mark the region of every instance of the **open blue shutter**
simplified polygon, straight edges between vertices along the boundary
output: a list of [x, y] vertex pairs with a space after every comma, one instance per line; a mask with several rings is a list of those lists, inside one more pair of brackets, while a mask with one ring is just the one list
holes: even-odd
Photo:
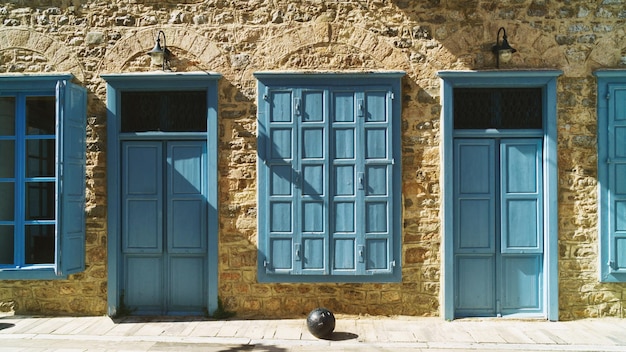
[[86, 89], [65, 81], [59, 81], [57, 85], [57, 129], [58, 142], [57, 183], [57, 198], [60, 202], [57, 206], [57, 258], [56, 275], [66, 275], [82, 271], [85, 267], [85, 209], [86, 127]]
[[608, 258], [609, 274], [626, 274], [626, 86], [611, 86], [609, 92], [612, 98], [608, 111], [608, 176], [609, 180], [608, 195]]
[[294, 168], [295, 151], [294, 146], [296, 136], [295, 131], [294, 115], [292, 109], [294, 102], [292, 90], [279, 90], [268, 93], [268, 113], [266, 127], [267, 139], [264, 153], [266, 172], [267, 209], [262, 209], [263, 220], [268, 222], [264, 224], [266, 236], [265, 241], [266, 261], [265, 266], [267, 273], [291, 273], [294, 268], [294, 258], [295, 214], [296, 186], [298, 185], [299, 171]]

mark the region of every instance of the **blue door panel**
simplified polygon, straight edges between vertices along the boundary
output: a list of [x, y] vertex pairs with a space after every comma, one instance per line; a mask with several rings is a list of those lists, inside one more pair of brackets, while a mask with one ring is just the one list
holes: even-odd
[[538, 221], [537, 212], [540, 207], [537, 200], [532, 199], [528, 200], [527, 199], [521, 200], [518, 199], [514, 200], [509, 200], [504, 204], [505, 212], [503, 217], [506, 221], [503, 225], [503, 252], [510, 252], [511, 250], [520, 249], [526, 252], [530, 250], [540, 250], [539, 245], [540, 245], [539, 230], [541, 225]]
[[454, 203], [456, 217], [454, 221], [455, 283], [455, 315], [460, 316], [486, 316], [499, 314], [542, 313], [543, 241], [542, 152], [541, 139], [455, 139], [454, 144], [455, 159], [454, 178]]
[[162, 182], [162, 144], [157, 142], [134, 142], [123, 144], [122, 168], [124, 172], [122, 187], [122, 234], [122, 249], [124, 253], [162, 253], [162, 246], [163, 230], [161, 225], [162, 219], [163, 196], [161, 192]]
[[206, 143], [193, 141], [167, 142], [167, 172], [168, 186], [166, 191], [167, 203], [167, 236], [169, 253], [196, 253], [200, 254], [206, 252], [207, 230], [207, 221], [206, 217], [207, 211], [205, 176], [206, 164]]
[[540, 139], [503, 139], [500, 144], [501, 154], [501, 198], [502, 234], [501, 249], [502, 253], [543, 253], [543, 215], [542, 198], [543, 192], [541, 179], [542, 175], [542, 148]]
[[541, 294], [542, 290], [541, 279], [542, 272], [541, 267], [541, 256], [537, 255], [531, 255], [529, 256], [503, 256], [502, 261], [502, 305], [503, 313], [510, 311], [530, 310], [541, 311]]
[[162, 253], [162, 229], [160, 226], [160, 220], [161, 202], [156, 199], [149, 199], [145, 200], [139, 199], [127, 199], [124, 203], [123, 221], [125, 219], [123, 231], [124, 235], [123, 240], [123, 253]]
[[149, 256], [128, 256], [125, 261], [125, 304], [131, 307], [136, 308], [140, 311], [156, 311], [161, 312], [163, 297], [163, 262], [161, 257]]
[[458, 232], [459, 234], [457, 244], [458, 252], [483, 253], [494, 253], [495, 249], [493, 233], [494, 234], [493, 224], [495, 223], [493, 203], [493, 199], [459, 199], [458, 216], [459, 225]]
[[456, 308], [457, 312], [463, 312], [468, 315], [483, 314], [493, 314], [495, 311], [495, 256], [458, 256], [456, 262], [456, 271], [455, 294]]
[[170, 273], [169, 280], [169, 300], [168, 308], [173, 311], [180, 312], [200, 312], [206, 305], [206, 276], [205, 269], [206, 267], [204, 257], [196, 257], [188, 256], [182, 257], [174, 256], [170, 258], [169, 273]]
[[208, 234], [207, 213], [206, 141], [128, 141], [122, 143], [122, 252], [124, 256], [124, 290], [126, 297], [125, 303], [139, 314], [175, 314], [179, 312], [200, 313], [207, 304], [207, 271], [206, 259]]

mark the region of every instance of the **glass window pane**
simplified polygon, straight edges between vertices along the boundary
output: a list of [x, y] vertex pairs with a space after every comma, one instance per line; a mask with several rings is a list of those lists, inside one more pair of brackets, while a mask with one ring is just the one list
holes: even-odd
[[26, 97], [26, 130], [28, 135], [55, 135], [55, 96], [37, 96], [35, 97]]
[[53, 177], [55, 174], [55, 139], [45, 139], [41, 140], [27, 140], [26, 145], [27, 150], [26, 161], [26, 177]]
[[25, 258], [26, 264], [50, 264], [54, 263], [55, 249], [55, 238], [54, 233], [55, 229], [55, 225], [26, 225], [25, 248]]
[[138, 132], [153, 131], [176, 132], [205, 132], [207, 128], [207, 112], [206, 91], [157, 91], [155, 92], [122, 92], [121, 112], [122, 132]]
[[2, 97], [0, 100], [0, 136], [10, 136], [15, 135], [15, 97]]
[[0, 162], [0, 178], [15, 178], [15, 171], [14, 167], [15, 161], [15, 142], [11, 140], [0, 140], [0, 160], [3, 162]]
[[13, 226], [0, 225], [0, 264], [14, 264], [14, 235]]
[[13, 221], [14, 219], [15, 208], [14, 199], [14, 182], [0, 182], [0, 221]]
[[55, 197], [55, 182], [28, 182], [26, 185], [26, 220], [55, 220], [55, 215], [54, 199]]

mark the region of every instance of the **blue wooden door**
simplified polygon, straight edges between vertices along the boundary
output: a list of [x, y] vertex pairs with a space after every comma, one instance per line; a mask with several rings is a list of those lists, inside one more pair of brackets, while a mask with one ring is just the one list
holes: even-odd
[[206, 152], [206, 141], [133, 141], [122, 143], [122, 243], [124, 278], [123, 282], [124, 304], [140, 314], [178, 314], [201, 313], [206, 306], [207, 293], [207, 255]]
[[540, 139], [456, 139], [454, 145], [455, 170], [454, 179], [454, 203], [456, 217], [454, 221], [455, 289], [455, 316], [492, 316], [541, 313], [543, 309], [543, 265], [542, 144]]

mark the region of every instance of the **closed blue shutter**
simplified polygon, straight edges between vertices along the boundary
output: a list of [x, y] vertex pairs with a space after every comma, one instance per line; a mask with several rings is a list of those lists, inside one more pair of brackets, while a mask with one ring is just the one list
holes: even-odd
[[56, 275], [66, 275], [82, 271], [85, 267], [85, 205], [86, 131], [86, 89], [65, 81], [60, 81], [57, 85], [57, 116], [58, 138], [57, 187], [58, 211], [57, 258]]
[[267, 194], [267, 203], [263, 204], [260, 213], [266, 220], [264, 232], [268, 234], [265, 239], [267, 261], [265, 265], [267, 272], [278, 273], [289, 273], [294, 269], [293, 258], [295, 228], [294, 224], [296, 192], [295, 188], [298, 184], [298, 170], [294, 169], [295, 122], [292, 110], [293, 94], [292, 90], [272, 91], [268, 97], [267, 139], [264, 148], [264, 153], [267, 176], [265, 185]]
[[354, 282], [388, 280], [394, 272], [396, 256], [394, 238], [399, 236], [395, 195], [400, 189], [394, 156], [399, 150], [399, 131], [393, 123], [394, 101], [391, 87], [379, 85], [326, 87], [278, 84], [274, 87], [259, 84], [259, 245], [260, 249], [259, 266], [261, 280], [276, 281], [350, 281]]
[[608, 240], [606, 244], [608, 248], [608, 274], [626, 274], [626, 86], [614, 86], [609, 89], [611, 98], [608, 110], [608, 160], [606, 160], [608, 168]]

